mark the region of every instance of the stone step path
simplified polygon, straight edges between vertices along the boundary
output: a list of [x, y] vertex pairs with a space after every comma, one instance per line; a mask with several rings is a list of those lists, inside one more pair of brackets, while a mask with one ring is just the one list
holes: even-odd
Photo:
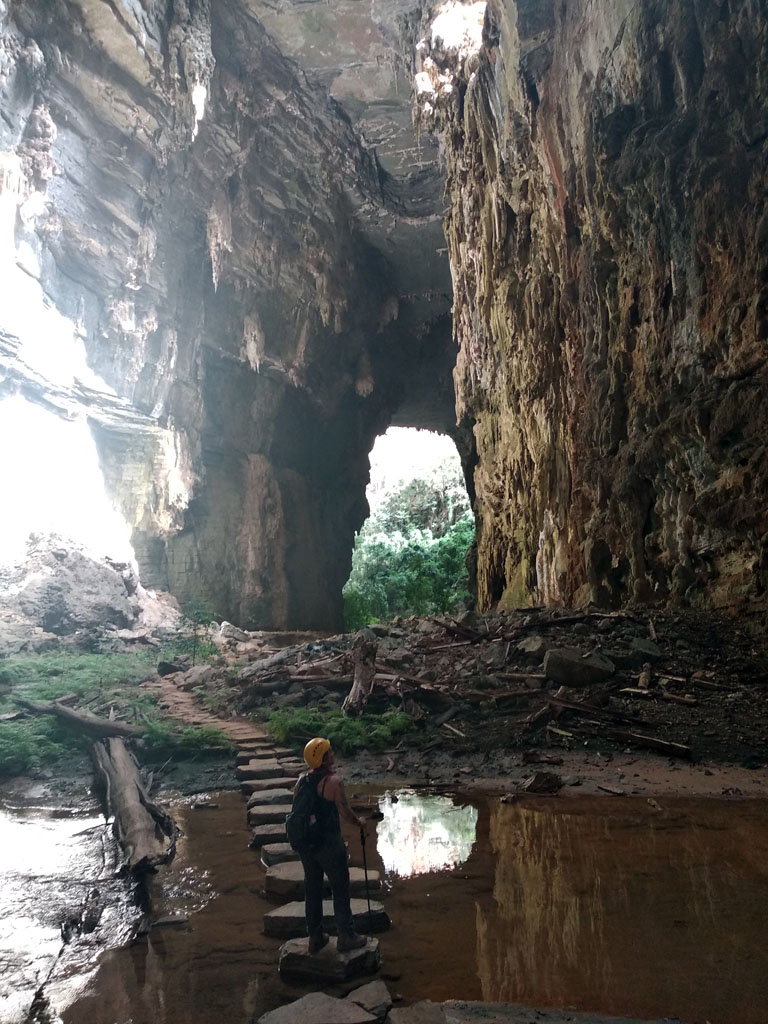
[[[239, 748], [235, 757], [235, 771], [242, 793], [248, 798], [248, 815], [253, 824], [249, 845], [259, 851], [268, 873], [275, 866], [291, 867], [286, 876], [270, 876], [270, 895], [281, 899], [303, 895], [303, 869], [286, 841], [284, 822], [297, 776], [306, 770], [306, 765], [292, 750], [276, 746], [267, 733], [248, 718], [222, 719], [201, 708], [193, 693], [176, 685], [176, 675], [168, 675], [144, 684], [158, 693], [158, 703], [171, 715], [188, 724], [213, 727], [224, 733]], [[334, 939], [319, 953], [309, 957], [305, 934], [304, 903], [295, 900], [264, 915], [264, 933], [290, 940], [281, 947], [279, 969], [281, 977], [320, 982], [342, 981], [356, 974], [376, 972], [380, 965], [379, 941], [371, 937], [364, 948], [347, 953], [339, 953]], [[362, 932], [383, 931], [390, 927], [390, 920], [380, 903], [372, 902], [369, 917], [367, 901], [355, 898], [352, 907], [356, 928]], [[335, 931], [332, 901], [323, 902], [324, 926], [329, 933]], [[361, 1016], [357, 1024], [376, 1019], [359, 1006], [350, 1004], [347, 1011]], [[350, 875], [354, 886], [359, 885], [358, 870], [353, 868]], [[311, 1024], [311, 1019], [299, 1016], [303, 1024]], [[381, 881], [377, 878], [371, 888], [378, 888]], [[368, 876], [372, 884], [375, 872]]]
[[[278, 970], [282, 978], [299, 981], [332, 983], [342, 981], [360, 974], [376, 972], [380, 965], [379, 941], [375, 938], [369, 937], [365, 946], [349, 952], [339, 952], [337, 948], [337, 938], [331, 937], [327, 945], [317, 953], [310, 955], [308, 951], [308, 938], [299, 938], [290, 940], [281, 946]], [[358, 1017], [355, 1019], [375, 1021], [375, 1017], [365, 1013], [365, 1017]]]
[[[265, 895], [271, 898], [292, 901], [303, 901], [305, 897], [304, 871], [300, 861], [289, 861], [269, 866], [266, 871], [264, 887]], [[350, 891], [352, 896], [363, 898], [367, 895], [364, 869], [352, 866], [349, 870], [350, 876]], [[379, 871], [368, 870], [368, 891], [372, 894], [382, 889]], [[324, 892], [328, 897], [331, 891], [329, 882], [324, 878]]]
[[[291, 902], [266, 913], [264, 917], [264, 935], [282, 938], [296, 938], [306, 936], [305, 908], [303, 902]], [[380, 902], [371, 900], [371, 913], [369, 914], [367, 901], [363, 899], [351, 899], [351, 907], [356, 930], [362, 933], [381, 932], [388, 930], [391, 926], [391, 920]], [[333, 904], [331, 900], [323, 900], [323, 928], [333, 935], [336, 930], [333, 912]]]

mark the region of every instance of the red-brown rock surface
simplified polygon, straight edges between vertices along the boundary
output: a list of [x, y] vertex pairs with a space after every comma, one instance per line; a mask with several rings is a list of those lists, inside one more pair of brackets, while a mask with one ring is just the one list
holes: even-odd
[[454, 283], [455, 332], [460, 348], [455, 375], [459, 416], [474, 419], [479, 461], [475, 477], [479, 523], [478, 583], [480, 603], [566, 602], [676, 599], [736, 607], [765, 603], [767, 475], [764, 420], [768, 294], [766, 271], [767, 24], [764, 4], [749, 2], [539, 3], [490, 0], [480, 52], [460, 52], [433, 32], [421, 54], [423, 75], [419, 103], [425, 123], [439, 128], [446, 143], [451, 210], [446, 221]]

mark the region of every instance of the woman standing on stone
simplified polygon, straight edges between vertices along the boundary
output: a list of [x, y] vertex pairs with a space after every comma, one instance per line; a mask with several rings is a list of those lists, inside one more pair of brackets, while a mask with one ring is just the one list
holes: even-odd
[[340, 816], [363, 831], [365, 821], [355, 814], [348, 802], [343, 781], [335, 772], [335, 758], [329, 739], [317, 737], [310, 740], [304, 748], [304, 759], [311, 770], [298, 780], [294, 793], [294, 798], [302, 785], [310, 784], [317, 792], [316, 809], [319, 831], [322, 838], [320, 844], [300, 851], [305, 879], [305, 910], [310, 954], [316, 953], [328, 943], [329, 937], [323, 930], [323, 875], [327, 876], [331, 887], [335, 920], [338, 934], [337, 948], [338, 952], [347, 952], [365, 946], [367, 938], [356, 933], [350, 905], [350, 886], [347, 850], [341, 832]]

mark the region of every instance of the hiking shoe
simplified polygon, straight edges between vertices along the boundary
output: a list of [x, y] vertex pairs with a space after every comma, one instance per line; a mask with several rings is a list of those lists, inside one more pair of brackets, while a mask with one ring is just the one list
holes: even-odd
[[347, 952], [361, 948], [367, 944], [367, 936], [361, 935], [355, 932], [338, 936], [337, 947], [338, 952]]
[[308, 949], [308, 953], [312, 955], [317, 953], [327, 945], [329, 941], [329, 935], [322, 931], [319, 935], [315, 935], [309, 938]]

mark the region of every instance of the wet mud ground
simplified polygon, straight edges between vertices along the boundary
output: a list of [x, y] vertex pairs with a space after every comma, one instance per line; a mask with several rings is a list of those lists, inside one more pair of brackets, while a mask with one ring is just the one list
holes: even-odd
[[[378, 827], [384, 861], [367, 843], [369, 867], [385, 871], [386, 889], [382, 898], [394, 924], [380, 936], [384, 979], [405, 1005], [423, 998], [504, 1001], [644, 1018], [672, 1017], [715, 1024], [764, 1024], [768, 993], [763, 926], [768, 912], [768, 801], [760, 800], [719, 801], [668, 797], [658, 810], [642, 799], [583, 798], [577, 800], [527, 797], [509, 804], [484, 794], [434, 798], [417, 793], [415, 806], [401, 795], [405, 811], [398, 826], [387, 817]], [[261, 917], [272, 905], [260, 895], [263, 873], [257, 852], [248, 849], [244, 802], [238, 793], [213, 793], [207, 807], [186, 797], [172, 807], [186, 833], [173, 866], [156, 880], [155, 902], [167, 913], [184, 922], [157, 927], [129, 947], [106, 952], [81, 993], [61, 1015], [64, 1024], [211, 1024], [254, 1021], [262, 1013], [311, 990], [281, 982], [276, 969], [280, 941], [262, 936]], [[352, 863], [361, 864], [359, 839], [349, 836]], [[356, 799], [371, 805], [374, 794], [365, 788]], [[435, 865], [465, 857], [461, 862], [438, 870]]]

